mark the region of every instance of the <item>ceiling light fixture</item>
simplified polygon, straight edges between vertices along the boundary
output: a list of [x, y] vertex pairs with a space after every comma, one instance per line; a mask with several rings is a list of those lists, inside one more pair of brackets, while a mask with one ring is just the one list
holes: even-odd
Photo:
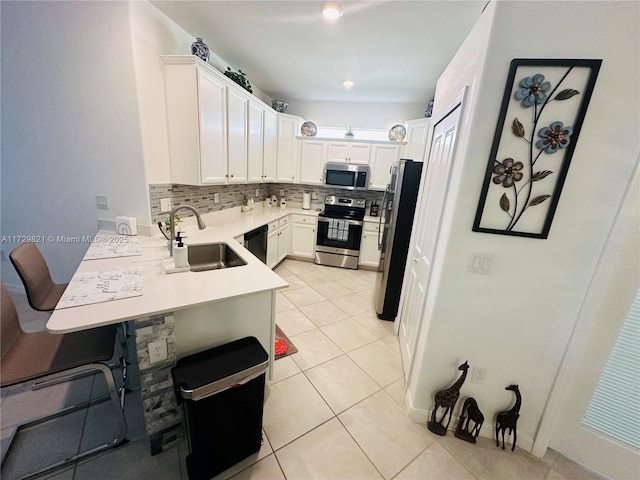
[[343, 85], [347, 88], [353, 87], [354, 83], [352, 80], [345, 80], [344, 82], [343, 80]]
[[322, 11], [323, 16], [327, 19], [330, 20], [335, 20], [341, 16], [343, 12], [342, 11], [338, 6], [332, 4], [330, 5], [325, 5]]

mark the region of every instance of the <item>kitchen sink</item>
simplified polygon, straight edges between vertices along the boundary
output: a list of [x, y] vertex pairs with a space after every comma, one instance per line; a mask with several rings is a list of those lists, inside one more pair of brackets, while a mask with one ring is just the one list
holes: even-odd
[[195, 272], [234, 267], [241, 266], [248, 264], [226, 243], [211, 243], [207, 244], [193, 245], [188, 247], [188, 261], [190, 266], [190, 270]]

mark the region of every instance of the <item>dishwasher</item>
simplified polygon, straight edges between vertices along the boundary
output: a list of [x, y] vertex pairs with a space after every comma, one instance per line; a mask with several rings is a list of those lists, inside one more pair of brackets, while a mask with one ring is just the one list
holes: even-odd
[[268, 225], [264, 225], [244, 234], [244, 247], [248, 249], [250, 252], [266, 264]]

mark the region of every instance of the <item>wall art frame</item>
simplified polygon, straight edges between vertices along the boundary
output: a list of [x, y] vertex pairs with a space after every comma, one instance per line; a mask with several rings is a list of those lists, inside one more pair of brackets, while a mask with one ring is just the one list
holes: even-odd
[[473, 227], [473, 231], [544, 239], [548, 238], [551, 225], [574, 152], [602, 61], [598, 59], [512, 59]]

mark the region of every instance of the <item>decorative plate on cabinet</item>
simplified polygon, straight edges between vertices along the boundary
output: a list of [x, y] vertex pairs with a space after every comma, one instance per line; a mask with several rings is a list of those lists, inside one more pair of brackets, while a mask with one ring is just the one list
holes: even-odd
[[404, 126], [400, 124], [397, 124], [392, 127], [389, 132], [389, 140], [394, 141], [401, 141], [405, 138], [406, 134], [406, 130]]
[[313, 122], [307, 121], [302, 124], [301, 128], [301, 132], [303, 136], [315, 136], [317, 133], [317, 128], [316, 126]]

